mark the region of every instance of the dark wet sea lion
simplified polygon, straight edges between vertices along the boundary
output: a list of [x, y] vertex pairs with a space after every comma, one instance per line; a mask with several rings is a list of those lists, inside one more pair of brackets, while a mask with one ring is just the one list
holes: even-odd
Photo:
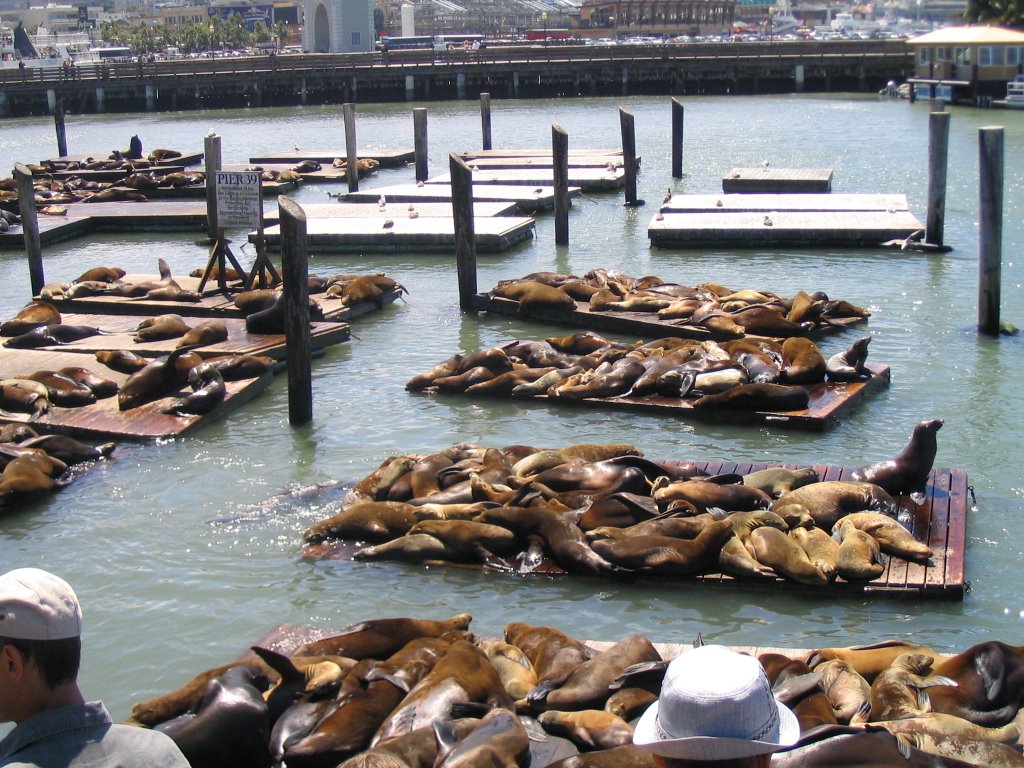
[[726, 521], [716, 521], [708, 524], [693, 540], [659, 536], [637, 536], [618, 539], [606, 539], [593, 542], [594, 551], [616, 565], [654, 575], [665, 576], [686, 576], [706, 571], [716, 564], [721, 547], [733, 534], [731, 522]]
[[36, 371], [25, 377], [43, 384], [47, 390], [47, 397], [53, 405], [63, 407], [82, 407], [96, 402], [97, 398], [90, 388], [71, 379], [55, 371]]
[[116, 267], [111, 267], [101, 266], [92, 268], [83, 273], [71, 282], [78, 283], [88, 281], [96, 281], [112, 283], [117, 281], [124, 277], [126, 273], [123, 269]]
[[442, 747], [434, 764], [438, 768], [475, 768], [479, 766], [519, 766], [528, 764], [530, 755], [530, 739], [520, 719], [511, 711], [500, 709], [493, 709], [480, 719], [478, 727], [469, 734], [460, 738], [453, 727], [444, 721], [435, 727], [435, 732]]
[[868, 354], [868, 347], [872, 337], [868, 336], [856, 341], [847, 349], [831, 356], [826, 363], [826, 375], [829, 380], [840, 382], [858, 381], [872, 377], [872, 372], [865, 365]]
[[749, 383], [729, 388], [724, 391], [700, 397], [693, 402], [693, 408], [772, 411], [794, 411], [807, 409], [809, 402], [809, 393], [804, 387], [767, 383]]
[[934, 688], [929, 691], [933, 711], [956, 715], [985, 726], [1001, 726], [1013, 719], [1024, 701], [1024, 646], [1014, 646], [995, 641], [978, 644], [948, 659], [937, 659], [934, 668], [935, 673], [956, 680], [956, 688]]
[[240, 310], [246, 316], [255, 312], [271, 307], [274, 303], [277, 297], [281, 292], [281, 288], [267, 288], [263, 289], [255, 289], [242, 292], [236, 295], [234, 301], [236, 308]]
[[549, 764], [547, 768], [656, 768], [655, 758], [652, 752], [631, 744], [598, 751], [580, 753]]
[[574, 385], [572, 377], [553, 387], [548, 392], [549, 396], [563, 399], [602, 398], [626, 394], [632, 387], [634, 383], [645, 370], [645, 366], [639, 361], [624, 358], [611, 365], [609, 371], [602, 373], [586, 374], [591, 377]]
[[117, 382], [104, 378], [83, 367], [66, 367], [59, 369], [58, 373], [78, 383], [88, 387], [98, 398], [102, 399], [115, 395], [119, 388]]
[[41, 448], [51, 456], [60, 460], [69, 465], [73, 465], [85, 461], [108, 457], [116, 447], [116, 443], [106, 443], [95, 447], [81, 442], [68, 436], [51, 434], [33, 437], [23, 441], [19, 444], [29, 447]]
[[295, 655], [310, 655], [325, 654], [338, 655], [356, 659], [388, 657], [414, 639], [426, 637], [439, 637], [450, 631], [468, 629], [471, 619], [470, 614], [460, 614], [444, 621], [403, 618], [388, 618], [371, 620], [354, 625], [333, 636], [305, 644], [298, 649]]
[[218, 369], [208, 363], [203, 362], [193, 367], [188, 374], [188, 382], [194, 391], [190, 394], [173, 402], [160, 412], [178, 415], [201, 415], [208, 414], [224, 400], [227, 392], [224, 380]]
[[21, 335], [37, 327], [61, 323], [61, 317], [59, 311], [51, 303], [41, 300], [33, 300], [27, 304], [11, 319], [0, 325], [0, 336], [11, 337]]
[[256, 378], [274, 369], [278, 363], [275, 359], [267, 356], [240, 354], [233, 354], [207, 358], [205, 361], [218, 369], [225, 381], [235, 381], [250, 378]]
[[55, 479], [51, 473], [56, 473], [53, 462], [38, 456], [26, 455], [15, 458], [8, 462], [0, 476], [0, 507], [7, 507], [45, 495], [54, 489], [66, 484], [67, 480]]
[[936, 433], [943, 425], [943, 419], [933, 419], [920, 422], [915, 428], [909, 443], [895, 459], [874, 463], [855, 470], [849, 479], [873, 483], [883, 488], [891, 494], [911, 493], [923, 494], [937, 451]]
[[381, 501], [370, 501], [357, 503], [346, 507], [342, 512], [320, 521], [308, 528], [304, 535], [304, 541], [308, 543], [317, 543], [330, 538], [386, 541], [406, 534], [417, 521], [414, 513], [415, 507], [403, 502]]
[[672, 501], [685, 501], [690, 503], [700, 512], [706, 511], [708, 507], [717, 507], [729, 511], [748, 511], [756, 509], [767, 509], [772, 503], [771, 497], [762, 490], [739, 483], [718, 483], [707, 479], [696, 478], [672, 483], [657, 483], [651, 494], [661, 509], [665, 509]]
[[820, 727], [802, 735], [796, 745], [772, 755], [771, 768], [892, 768], [897, 765], [903, 768], [967, 768], [973, 764], [954, 759], [936, 756], [915, 748], [910, 748], [908, 757], [905, 748], [893, 734], [877, 726], [871, 729], [837, 725]]
[[133, 337], [134, 342], [146, 342], [180, 337], [190, 330], [190, 326], [186, 323], [181, 315], [175, 314], [164, 314], [141, 321], [136, 328], [136, 332]]
[[168, 355], [148, 363], [145, 367], [129, 376], [117, 394], [119, 410], [127, 410], [165, 396], [176, 388], [189, 374], [179, 371], [178, 361], [191, 352], [186, 348], [179, 348]]
[[48, 399], [35, 392], [31, 392], [14, 386], [0, 385], [0, 409], [17, 412], [30, 414], [30, 420], [34, 420], [50, 410], [50, 403]]
[[[803, 660], [793, 659], [781, 653], [762, 653], [756, 657], [763, 666], [777, 698], [784, 701], [797, 717], [802, 732], [821, 725], [837, 725], [837, 718], [828, 699], [818, 683], [820, 676], [814, 674]], [[795, 690], [792, 695], [784, 698], [780, 692], [792, 686]]]
[[781, 467], [770, 467], [765, 469], [744, 475], [742, 481], [744, 485], [760, 489], [774, 498], [778, 498], [785, 493], [808, 484], [820, 481], [817, 471], [812, 468], [807, 468], [792, 470]]
[[2, 345], [11, 348], [35, 348], [65, 344], [97, 335], [107, 335], [104, 331], [93, 326], [77, 325], [69, 325], [60, 323], [37, 327], [21, 335], [10, 337]]

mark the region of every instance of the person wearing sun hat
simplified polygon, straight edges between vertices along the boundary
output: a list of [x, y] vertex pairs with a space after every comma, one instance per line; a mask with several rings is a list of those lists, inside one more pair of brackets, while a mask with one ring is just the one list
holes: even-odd
[[0, 768], [189, 768], [188, 761], [169, 737], [154, 730], [114, 724], [101, 701], [86, 702], [77, 683], [81, 654], [82, 611], [75, 593], [67, 582], [40, 568], [20, 568], [0, 575], [0, 723], [13, 722], [17, 725], [0, 743]]
[[792, 711], [775, 699], [763, 668], [758, 660], [719, 645], [706, 645], [684, 653], [671, 662], [667, 668], [658, 700], [645, 711], [636, 724], [633, 737], [634, 744], [653, 753], [661, 768], [692, 768], [699, 766], [722, 768], [765, 768], [770, 764], [771, 754], [796, 743], [800, 735], [799, 723]]

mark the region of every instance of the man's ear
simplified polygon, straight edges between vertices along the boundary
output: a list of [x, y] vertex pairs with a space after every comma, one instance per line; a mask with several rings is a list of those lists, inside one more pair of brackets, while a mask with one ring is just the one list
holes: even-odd
[[5, 644], [0, 647], [0, 669], [9, 676], [15, 676], [20, 677], [24, 669], [24, 659], [22, 655], [13, 645]]

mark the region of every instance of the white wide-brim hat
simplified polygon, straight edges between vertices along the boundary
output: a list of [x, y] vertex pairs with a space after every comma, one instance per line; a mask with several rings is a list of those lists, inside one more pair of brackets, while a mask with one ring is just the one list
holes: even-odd
[[646, 710], [637, 723], [633, 738], [634, 744], [664, 757], [694, 760], [718, 760], [735, 759], [774, 752], [795, 744], [800, 735], [800, 726], [793, 712], [775, 699], [763, 668], [757, 659], [717, 645], [708, 645], [684, 653], [668, 666], [659, 699]]

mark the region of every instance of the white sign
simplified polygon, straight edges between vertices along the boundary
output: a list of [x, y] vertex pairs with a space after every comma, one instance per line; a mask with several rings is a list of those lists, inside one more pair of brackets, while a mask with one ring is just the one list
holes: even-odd
[[238, 227], [259, 228], [261, 224], [261, 189], [259, 172], [232, 172], [216, 171], [215, 176], [215, 189], [218, 227], [223, 228]]

